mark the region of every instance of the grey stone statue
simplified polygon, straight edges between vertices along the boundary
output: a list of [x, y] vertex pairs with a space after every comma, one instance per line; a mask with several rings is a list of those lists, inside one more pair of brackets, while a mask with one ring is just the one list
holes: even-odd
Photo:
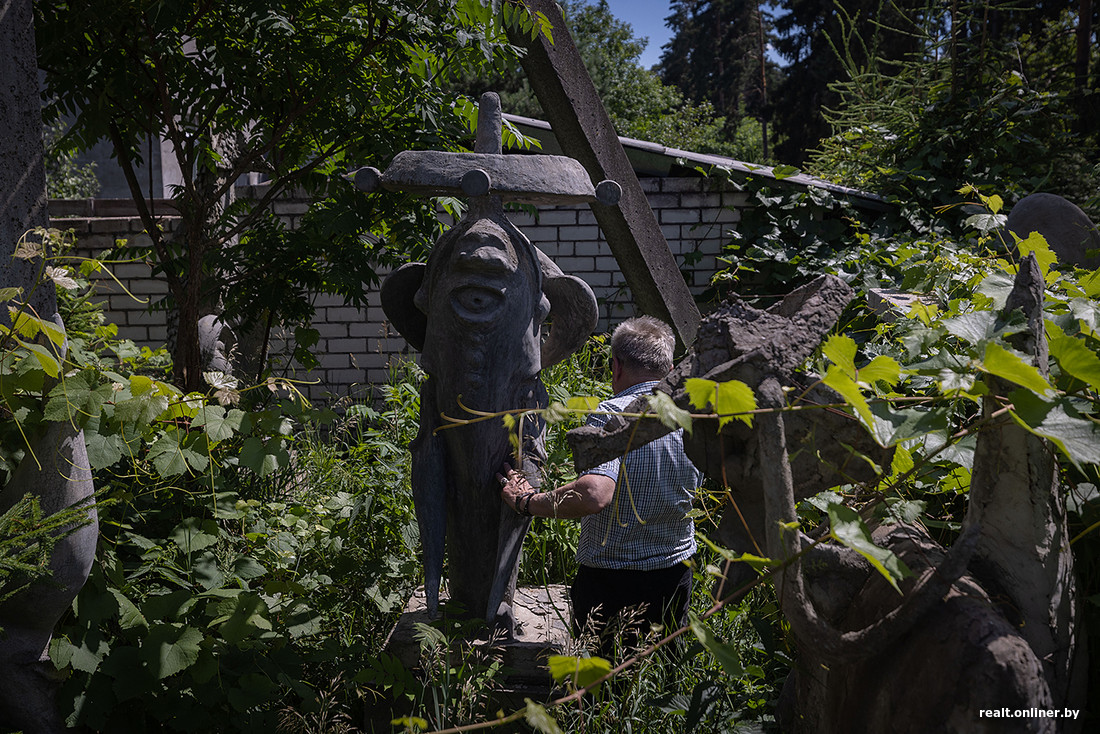
[[[514, 450], [501, 418], [458, 424], [447, 420], [475, 418], [470, 410], [488, 412], [543, 408], [548, 399], [538, 373], [574, 352], [593, 331], [598, 317], [594, 294], [581, 279], [564, 274], [511, 223], [503, 212], [503, 201], [550, 202], [616, 201], [616, 186], [608, 181], [594, 189], [583, 168], [571, 159], [554, 156], [501, 155], [500, 99], [489, 93], [481, 98], [475, 153], [407, 152], [398, 155], [384, 175], [373, 169], [360, 170], [356, 181], [368, 191], [377, 186], [426, 194], [464, 194], [472, 198], [468, 213], [437, 242], [427, 263], [409, 263], [387, 277], [381, 291], [383, 307], [393, 325], [422, 355], [422, 365], [428, 376], [421, 390], [420, 432], [413, 443], [412, 485], [421, 539], [429, 611], [436, 614], [446, 553], [449, 599], [469, 613], [512, 630], [511, 604], [515, 587], [519, 554], [530, 521], [502, 505], [495, 475]], [[538, 469], [545, 458], [543, 421], [529, 415], [518, 428], [522, 469], [534, 487], [538, 485]], [[548, 319], [551, 325], [544, 341], [541, 328]]]

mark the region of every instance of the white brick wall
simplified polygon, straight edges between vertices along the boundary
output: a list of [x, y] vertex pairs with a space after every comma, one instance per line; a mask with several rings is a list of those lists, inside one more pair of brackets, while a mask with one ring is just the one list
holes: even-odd
[[[316, 351], [321, 367], [308, 374], [289, 366], [289, 376], [318, 383], [303, 389], [314, 399], [349, 396], [368, 397], [369, 385], [386, 381], [390, 365], [404, 355], [417, 355], [384, 320], [377, 289], [368, 292], [366, 309], [352, 308], [331, 297], [319, 297], [314, 325], [321, 335]], [[717, 182], [700, 178], [649, 178], [641, 182], [675, 259], [683, 266], [690, 289], [696, 296], [706, 288], [730, 229], [735, 228], [748, 197], [729, 188], [715, 188]], [[510, 219], [565, 272], [582, 277], [592, 288], [600, 304], [600, 332], [634, 313], [632, 296], [590, 209], [586, 205], [511, 212]], [[167, 339], [166, 315], [161, 311], [147, 314], [145, 305], [134, 301], [109, 279], [100, 278], [99, 291], [109, 304], [108, 318], [119, 325], [120, 335], [142, 345], [159, 346]], [[99, 252], [113, 245], [116, 238], [148, 241], [137, 216], [85, 217], [54, 219], [53, 226], [76, 229], [82, 253]], [[168, 292], [165, 284], [151, 277], [148, 263], [115, 264], [113, 271], [135, 295], [155, 299]], [[307, 209], [305, 202], [293, 199], [276, 202], [273, 210], [292, 227]], [[285, 349], [285, 335], [273, 335], [271, 350]], [[176, 220], [164, 217], [161, 225], [171, 229]], [[242, 188], [238, 196], [254, 196], [256, 192]], [[121, 204], [110, 208], [111, 214], [118, 214]]]

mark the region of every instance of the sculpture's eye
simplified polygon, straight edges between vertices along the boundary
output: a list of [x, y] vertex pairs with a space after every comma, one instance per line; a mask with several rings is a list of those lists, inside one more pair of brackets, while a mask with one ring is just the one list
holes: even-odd
[[457, 314], [462, 318], [475, 321], [480, 321], [489, 319], [500, 309], [504, 302], [503, 294], [499, 291], [493, 289], [477, 286], [467, 286], [455, 290], [451, 295], [451, 300]]

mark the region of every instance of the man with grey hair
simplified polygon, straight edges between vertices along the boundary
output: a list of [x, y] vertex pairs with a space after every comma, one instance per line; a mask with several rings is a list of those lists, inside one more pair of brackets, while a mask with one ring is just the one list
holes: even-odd
[[[501, 476], [503, 502], [520, 514], [554, 518], [580, 519], [581, 531], [577, 554], [579, 569], [571, 588], [575, 634], [590, 629], [600, 634], [602, 651], [609, 653], [614, 627], [609, 624], [626, 611], [640, 609], [631, 626], [634, 632], [665, 622], [683, 624], [690, 599], [692, 571], [687, 562], [696, 550], [693, 522], [689, 515], [702, 475], [685, 455], [681, 430], [630, 451], [625, 457], [594, 467], [563, 487], [540, 493], [531, 488], [521, 474], [506, 465]], [[589, 425], [603, 425], [611, 413], [623, 411], [638, 395], [648, 394], [673, 366], [674, 335], [668, 325], [653, 317], [643, 316], [626, 320], [615, 329], [611, 340], [613, 397], [599, 404], [601, 413], [590, 416]]]

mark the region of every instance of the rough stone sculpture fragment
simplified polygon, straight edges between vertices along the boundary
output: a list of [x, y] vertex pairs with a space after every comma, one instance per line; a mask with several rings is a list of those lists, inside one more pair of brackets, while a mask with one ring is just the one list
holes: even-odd
[[[775, 574], [775, 585], [799, 651], [799, 661], [784, 687], [776, 716], [781, 728], [791, 732], [877, 731], [962, 732], [997, 730], [995, 721], [978, 721], [979, 709], [1082, 707], [1072, 693], [1074, 652], [1081, 647], [1071, 634], [1074, 607], [1063, 511], [1054, 488], [1051, 449], [1007, 418], [990, 434], [983, 433], [975, 459], [968, 527], [949, 551], [942, 548], [919, 526], [901, 523], [873, 528], [875, 544], [893, 551], [916, 575], [900, 582], [901, 595], [854, 550], [814, 540], [789, 528], [796, 519], [795, 500], [837, 484], [860, 481], [867, 462], [844, 463], [848, 445], [881, 465], [889, 464], [890, 452], [875, 445], [854, 418], [825, 410], [791, 411], [792, 395], [808, 398], [797, 364], [821, 341], [852, 294], [842, 282], [826, 277], [798, 290], [766, 313], [736, 300], [703, 319], [696, 346], [660, 386], [681, 408], [691, 408], [684, 384], [688, 378], [738, 379], [754, 387], [761, 412], [751, 429], [733, 421], [720, 431], [698, 419], [684, 445], [695, 463], [714, 477], [718, 471], [735, 500], [737, 512], [726, 512], [718, 538], [735, 550], [785, 559], [801, 556]], [[669, 431], [656, 420], [613, 418], [602, 428], [585, 427], [569, 433], [579, 471]], [[1042, 282], [1033, 259], [1023, 266], [1008, 308], [1023, 306], [1034, 326], [1017, 347], [1045, 362], [1041, 319]], [[1033, 633], [1025, 632], [1014, 615], [1000, 612], [995, 601], [1012, 584], [1010, 599]], [[1051, 718], [1016, 719], [1019, 731], [1050, 732], [1056, 729]], [[725, 583], [726, 594], [752, 575], [733, 571]], [[644, 412], [648, 406], [642, 398], [623, 412]], [[826, 392], [810, 400], [833, 402]]]

